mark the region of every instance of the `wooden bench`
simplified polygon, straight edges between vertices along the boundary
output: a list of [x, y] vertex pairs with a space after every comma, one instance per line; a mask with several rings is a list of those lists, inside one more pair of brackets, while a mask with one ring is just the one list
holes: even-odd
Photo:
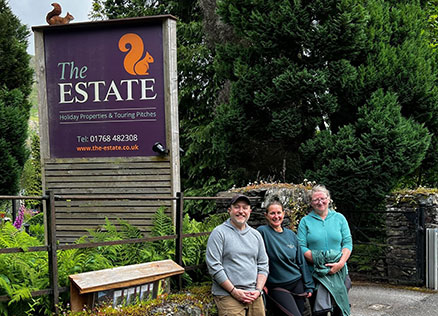
[[70, 280], [71, 308], [72, 312], [81, 311], [84, 307], [88, 308], [92, 308], [96, 302], [100, 301], [99, 298], [104, 297], [108, 300], [113, 301], [113, 305], [117, 305], [122, 300], [128, 301], [134, 297], [138, 297], [142, 298], [146, 295], [151, 298], [155, 298], [159, 291], [164, 285], [168, 286], [169, 282], [165, 282], [169, 277], [183, 273], [185, 269], [171, 260], [163, 260], [161, 261], [151, 262], [107, 269], [82, 273], [68, 276]]

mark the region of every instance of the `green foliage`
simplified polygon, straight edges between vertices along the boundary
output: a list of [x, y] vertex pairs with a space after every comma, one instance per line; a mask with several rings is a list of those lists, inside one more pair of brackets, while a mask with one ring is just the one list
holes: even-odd
[[38, 224], [43, 225], [44, 223], [44, 214], [45, 213], [41, 212], [35, 215], [34, 215], [25, 222], [27, 223], [32, 226], [32, 225], [36, 225]]
[[21, 90], [23, 94], [27, 97], [30, 93], [32, 81], [32, 76], [33, 72], [29, 65], [30, 56], [26, 53], [27, 45], [27, 38], [30, 34], [30, 33], [26, 26], [21, 24], [19, 20], [11, 11], [6, 0], [0, 0], [0, 51], [2, 52], [0, 55], [0, 88], [3, 88], [8, 91], [16, 89]]
[[28, 152], [25, 144], [27, 136], [27, 129], [28, 109], [23, 109], [23, 104], [28, 104], [21, 90], [16, 89], [8, 91], [0, 86], [0, 193], [6, 195], [13, 195], [17, 193], [19, 189], [19, 179], [22, 168], [27, 158]]
[[[141, 243], [136, 243], [134, 244], [107, 246], [102, 246], [95, 248], [80, 249], [80, 253], [85, 255], [87, 262], [87, 267], [92, 270], [96, 270], [118, 266], [133, 264], [141, 262], [140, 254], [143, 247]], [[118, 226], [115, 225], [105, 218], [105, 224], [96, 230], [89, 230], [89, 235], [81, 237], [77, 242], [78, 243], [100, 242], [142, 238], [143, 237], [139, 229], [135, 228], [127, 222], [122, 220], [117, 220]]]
[[[248, 1], [232, 0], [210, 1], [109, 1], [97, 0], [94, 11], [111, 18], [155, 13], [171, 13], [181, 18], [178, 24], [178, 55], [181, 144], [186, 153], [182, 158], [182, 183], [187, 195], [213, 194], [234, 184], [243, 185], [252, 180], [279, 178], [285, 182], [301, 183], [305, 176], [313, 175], [312, 180], [324, 181], [336, 194], [336, 202], [341, 208], [354, 206], [361, 209], [374, 206], [393, 188], [413, 183], [433, 186], [438, 184], [438, 121], [437, 54], [429, 45], [433, 35], [428, 20], [436, 8], [434, 1], [384, 1], [322, 0], [302, 2], [284, 0]], [[191, 216], [209, 212], [211, 205], [200, 202], [189, 202], [186, 209]], [[377, 120], [393, 114], [398, 118], [374, 129]], [[393, 148], [384, 150], [376, 143], [376, 152], [372, 153], [376, 140]], [[410, 155], [408, 147], [416, 140], [420, 143], [413, 148], [419, 151]], [[378, 166], [369, 179], [364, 175], [374, 166]], [[313, 161], [317, 149], [326, 152]], [[406, 166], [399, 166], [400, 156], [405, 156]], [[328, 147], [336, 145], [339, 157]], [[384, 101], [386, 110], [376, 110]], [[358, 189], [343, 190], [347, 184]], [[385, 100], [390, 93], [396, 101]], [[385, 133], [384, 127], [392, 128], [392, 132]], [[363, 129], [368, 139], [359, 135]], [[393, 133], [400, 139], [391, 140]], [[352, 148], [354, 153], [346, 153]]]
[[93, 10], [90, 14], [91, 18], [97, 20], [106, 18], [111, 19], [129, 17], [134, 17], [146, 15], [162, 14], [165, 13], [165, 8], [162, 4], [161, 6], [160, 1], [151, 0], [153, 1], [135, 0], [93, 0], [92, 8]]
[[[31, 155], [24, 165], [23, 172], [21, 176], [21, 187], [24, 191], [24, 195], [33, 196], [41, 196], [43, 192], [42, 191], [42, 182], [40, 150], [40, 140], [38, 134], [34, 133], [30, 136], [31, 146]], [[40, 202], [36, 200], [26, 200], [26, 206], [29, 208], [35, 208], [39, 206]]]
[[[216, 193], [232, 186], [233, 182], [229, 180], [223, 179], [218, 180], [212, 176], [209, 178], [204, 180], [204, 184], [202, 187], [195, 189], [197, 188], [188, 189], [184, 192], [186, 196], [214, 196]], [[204, 217], [208, 214], [211, 214], [216, 207], [216, 201], [202, 200], [188, 200], [184, 202], [184, 213], [196, 218], [200, 217]]]
[[29, 235], [36, 238], [40, 243], [40, 244], [44, 244], [45, 240], [45, 231], [44, 224], [41, 224], [37, 223], [29, 226]]
[[[96, 316], [100, 315], [113, 316], [123, 316], [127, 315], [136, 316], [161, 316], [168, 315], [168, 308], [178, 311], [187, 310], [187, 313], [194, 314], [196, 307], [201, 313], [201, 315], [217, 315], [217, 313], [211, 292], [211, 286], [206, 286], [189, 287], [184, 292], [160, 296], [159, 298], [145, 302], [141, 302], [135, 305], [118, 308], [114, 308], [110, 306], [103, 306], [90, 311], [83, 311], [76, 313], [70, 313], [66, 312], [65, 315], [78, 316]], [[163, 307], [168, 307], [164, 309]]]
[[[117, 266], [170, 259], [174, 260], [175, 252], [175, 239], [167, 239], [144, 243], [140, 243], [110, 246], [102, 246], [95, 248], [81, 249], [77, 254], [85, 254], [86, 266], [88, 270], [95, 270]], [[119, 227], [106, 220], [106, 224], [95, 231], [89, 231], [89, 235], [81, 238], [77, 243], [110, 241], [128, 239], [142, 238], [140, 231], [136, 228], [124, 221], [118, 221]], [[199, 265], [205, 263], [205, 250], [208, 237], [206, 236], [184, 238], [182, 259], [185, 266]], [[214, 215], [199, 223], [185, 214], [183, 222], [183, 233], [187, 234], [211, 231], [215, 227], [220, 223], [224, 221], [224, 215]], [[154, 224], [150, 236], [154, 237], [165, 236], [170, 236], [175, 234], [175, 228], [169, 215], [166, 215], [166, 207], [160, 207], [156, 212], [154, 216]], [[190, 276], [185, 274], [184, 279], [189, 285], [194, 281], [204, 280], [206, 273], [202, 272], [193, 272]]]
[[382, 3], [377, 2], [370, 9], [371, 16], [370, 25], [370, 37], [366, 58], [360, 73], [361, 80], [359, 88], [372, 92], [380, 88], [397, 93], [403, 116], [412, 118], [419, 123], [423, 123], [432, 135], [432, 141], [425, 158], [418, 169], [406, 175], [414, 178], [416, 185], [422, 185], [435, 186], [438, 182], [434, 182], [437, 176], [436, 162], [438, 157], [436, 151], [437, 137], [437, 122], [434, 118], [437, 114], [437, 74], [436, 70], [437, 64], [437, 55], [429, 45], [429, 39], [425, 30], [427, 26], [427, 12], [416, 3], [398, 3], [394, 5], [386, 2]]
[[[20, 170], [19, 166], [17, 162], [11, 154], [6, 150], [0, 150], [0, 169], [2, 174], [0, 178], [0, 189], [2, 195], [12, 195], [18, 192], [18, 179], [20, 174]], [[5, 149], [8, 145], [6, 141], [2, 138], [0, 138], [0, 148]]]
[[[161, 260], [168, 259], [174, 259], [175, 251], [175, 239], [167, 239], [165, 240], [160, 240], [151, 242], [147, 244], [141, 252], [141, 257], [144, 262]], [[175, 231], [172, 220], [169, 216], [165, 214], [166, 207], [160, 207], [155, 214], [154, 219], [154, 225], [151, 232], [151, 236], [165, 236], [174, 235]]]
[[348, 262], [349, 268], [352, 272], [374, 272], [373, 275], [379, 275], [379, 273], [375, 270], [377, 266], [383, 266], [378, 262], [382, 263], [385, 256], [386, 251], [387, 251], [385, 246], [374, 244], [354, 244], [354, 251]]
[[27, 216], [25, 211], [25, 224], [29, 225], [29, 235], [36, 238], [40, 243], [40, 245], [46, 244], [45, 243], [45, 236], [44, 217], [44, 213], [42, 212], [35, 214], [29, 218], [27, 220]]
[[[32, 302], [30, 292], [36, 290], [43, 289], [48, 287], [48, 277], [47, 254], [43, 252], [33, 252], [29, 253], [24, 253], [4, 254], [0, 256], [0, 295], [10, 295], [11, 301], [1, 303], [0, 312], [4, 315], [23, 315], [30, 308], [29, 306]], [[24, 231], [18, 231], [11, 223], [5, 223], [0, 228], [0, 248], [21, 248], [25, 250], [30, 247], [41, 245], [38, 240], [29, 236]], [[39, 298], [40, 304], [40, 309], [44, 310], [47, 306], [43, 298]]]
[[232, 27], [239, 40], [230, 41], [217, 46], [216, 62], [218, 75], [231, 82], [230, 102], [221, 106], [224, 112], [215, 120], [219, 125], [218, 129], [234, 152], [227, 152], [227, 167], [232, 170], [246, 169], [240, 176], [247, 179], [268, 176], [274, 168], [278, 174], [282, 164], [287, 166], [286, 181], [301, 181], [303, 177], [325, 183], [332, 191], [337, 205], [343, 210], [372, 208], [407, 176], [423, 175], [422, 181], [433, 179], [436, 174], [436, 136], [438, 103], [437, 76], [437, 55], [429, 46], [425, 32], [427, 15], [418, 2], [358, 1], [345, 0], [341, 1], [326, 0], [306, 2], [274, 1], [247, 1], [223, 0], [218, 2], [218, 11], [223, 20]]
[[382, 202], [386, 194], [396, 187], [398, 180], [405, 174], [409, 174], [419, 166], [425, 155], [430, 142], [430, 136], [426, 128], [412, 120], [404, 118], [400, 112], [400, 107], [396, 95], [380, 90], [373, 94], [369, 103], [359, 109], [357, 123], [344, 126], [336, 133], [322, 132], [302, 146], [303, 155], [313, 167], [307, 172], [306, 176], [327, 185], [329, 189], [333, 188], [332, 195], [338, 207], [342, 210], [348, 210], [355, 209], [368, 210]]
[[[8, 303], [0, 303], [0, 315], [40, 315], [49, 313], [50, 307], [48, 297], [43, 296], [32, 299], [30, 293], [34, 291], [49, 288], [47, 253], [43, 252], [24, 252], [26, 253], [8, 254], [0, 255], [0, 295], [9, 295], [12, 300]], [[175, 239], [169, 239], [151, 242], [129, 244], [57, 251], [59, 286], [68, 286], [68, 276], [72, 274], [132, 264], [169, 259], [174, 259], [175, 249]], [[112, 223], [107, 219], [105, 224], [98, 229], [79, 239], [76, 243], [109, 241], [144, 238], [139, 230], [125, 221], [117, 220], [117, 225]], [[6, 223], [0, 226], [0, 248], [21, 248], [26, 251], [30, 247], [41, 245], [41, 240], [30, 236], [23, 231], [19, 231], [10, 223]], [[203, 264], [205, 259], [205, 250], [208, 236], [200, 236], [183, 239], [183, 264], [188, 265], [194, 265]], [[189, 234], [210, 231], [225, 219], [223, 215], [215, 215], [201, 222], [197, 222], [185, 215], [183, 225], [183, 234]], [[155, 215], [151, 236], [163, 236], [174, 235], [175, 230], [171, 218], [165, 213], [166, 209], [163, 207], [158, 209]], [[204, 280], [207, 273], [203, 271], [194, 271], [190, 275], [185, 274], [184, 279], [188, 285], [196, 281]], [[32, 234], [32, 227], [43, 230], [39, 233], [44, 238], [43, 226], [40, 224], [43, 218], [43, 214], [37, 214], [29, 220]]]
[[437, 48], [438, 44], [438, 1], [436, 0], [428, 0], [430, 1], [426, 1], [426, 8], [428, 16], [428, 26], [427, 30], [430, 38], [430, 45], [435, 49]]
[[240, 38], [238, 41], [218, 45], [217, 70], [220, 75], [232, 82], [232, 86], [229, 105], [224, 110], [233, 115], [232, 120], [224, 120], [222, 130], [228, 130], [231, 137], [226, 134], [230, 144], [244, 143], [246, 146], [233, 146], [235, 153], [229, 157], [227, 162], [230, 168], [245, 166], [246, 170], [242, 175], [245, 179], [268, 178], [271, 174], [279, 175], [286, 165], [285, 179], [299, 184], [303, 180], [303, 174], [298, 149], [302, 142], [314, 135], [316, 128], [324, 129], [327, 118], [336, 112], [339, 108], [333, 85], [337, 83], [343, 84], [345, 89], [349, 89], [348, 84], [354, 76], [350, 60], [355, 58], [362, 49], [367, 18], [363, 8], [358, 1], [317, 1], [307, 2], [273, 1], [218, 1], [218, 12]]
[[32, 78], [32, 71], [29, 65], [30, 56], [26, 53], [27, 39], [29, 32], [25, 26], [21, 24], [17, 17], [12, 13], [5, 0], [0, 0], [0, 112], [0, 194], [8, 195], [12, 195], [17, 193], [19, 189], [19, 180], [22, 169], [27, 157], [27, 151], [25, 146], [25, 142], [27, 137], [27, 121], [29, 117], [30, 103], [26, 100], [31, 90]]
[[284, 207], [285, 207], [285, 212], [290, 221], [289, 228], [295, 232], [297, 232], [298, 225], [300, 220], [306, 215], [308, 214], [309, 210], [309, 204], [302, 201], [301, 200], [295, 201], [291, 198]]

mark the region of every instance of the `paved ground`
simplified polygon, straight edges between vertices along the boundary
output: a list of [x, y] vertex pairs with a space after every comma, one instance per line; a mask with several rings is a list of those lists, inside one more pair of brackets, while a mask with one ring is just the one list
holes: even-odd
[[354, 284], [349, 294], [350, 302], [352, 306], [351, 311], [351, 316], [438, 316], [438, 291], [425, 291], [395, 287], [391, 287], [372, 284]]

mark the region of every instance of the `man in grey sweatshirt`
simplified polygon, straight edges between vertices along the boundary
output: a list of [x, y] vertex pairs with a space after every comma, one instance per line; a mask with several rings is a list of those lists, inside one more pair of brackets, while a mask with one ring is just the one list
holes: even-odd
[[206, 252], [206, 260], [208, 269], [213, 281], [212, 291], [215, 302], [218, 308], [219, 316], [265, 316], [265, 311], [261, 295], [269, 270], [268, 259], [263, 240], [259, 232], [247, 224], [251, 212], [250, 199], [244, 195], [236, 195], [231, 199], [228, 211], [231, 217], [213, 230], [208, 240]]

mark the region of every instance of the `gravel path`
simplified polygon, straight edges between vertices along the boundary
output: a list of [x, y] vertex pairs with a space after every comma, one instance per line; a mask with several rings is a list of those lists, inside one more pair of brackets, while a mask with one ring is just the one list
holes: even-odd
[[351, 306], [351, 316], [438, 316], [438, 291], [411, 290], [399, 287], [392, 287], [370, 284], [354, 284], [349, 294]]

